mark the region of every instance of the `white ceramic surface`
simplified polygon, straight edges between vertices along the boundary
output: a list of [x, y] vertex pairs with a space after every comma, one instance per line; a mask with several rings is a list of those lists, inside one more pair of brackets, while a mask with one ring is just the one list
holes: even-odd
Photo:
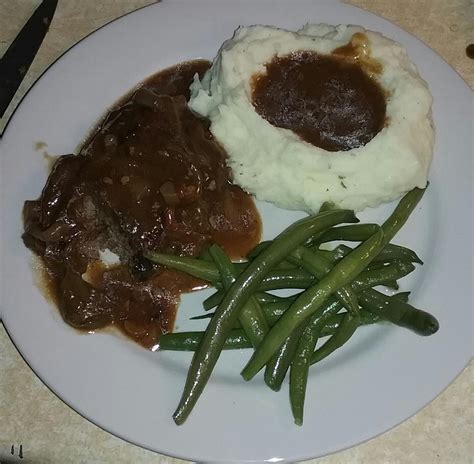
[[[396, 26], [362, 10], [332, 1], [168, 0], [126, 16], [95, 32], [70, 50], [45, 73], [20, 104], [0, 143], [1, 189], [1, 300], [0, 313], [10, 336], [24, 358], [43, 381], [71, 407], [101, 427], [125, 439], [158, 452], [203, 462], [227, 462], [297, 460], [328, 454], [376, 436], [412, 415], [442, 391], [466, 365], [472, 354], [472, 93], [462, 79], [428, 47]], [[177, 428], [170, 417], [180, 396], [191, 354], [148, 352], [113, 334], [80, 335], [63, 323], [57, 311], [46, 302], [36, 286], [30, 254], [20, 242], [22, 201], [37, 197], [47, 176], [47, 167], [43, 156], [33, 148], [38, 141], [46, 141], [50, 155], [72, 152], [106, 108], [148, 74], [183, 60], [214, 55], [222, 41], [240, 24], [264, 23], [296, 29], [306, 22], [351, 23], [377, 30], [402, 43], [430, 86], [434, 99], [434, 114], [437, 136], [429, 191], [396, 241], [418, 250], [426, 265], [406, 281], [415, 305], [428, 309], [438, 317], [441, 329], [435, 336], [423, 338], [396, 327], [373, 327], [360, 330], [346, 346], [311, 371], [304, 427], [293, 426], [286, 384], [279, 395], [264, 387], [260, 377], [247, 384], [237, 375], [250, 354], [245, 351], [224, 354], [197, 407], [185, 425]], [[270, 238], [302, 214], [280, 210], [267, 204], [258, 204], [264, 221], [264, 238]], [[184, 297], [176, 323], [180, 329], [192, 328], [187, 318], [200, 312], [200, 302], [209, 292]], [[361, 219], [381, 220], [389, 214], [393, 204], [360, 215]]]

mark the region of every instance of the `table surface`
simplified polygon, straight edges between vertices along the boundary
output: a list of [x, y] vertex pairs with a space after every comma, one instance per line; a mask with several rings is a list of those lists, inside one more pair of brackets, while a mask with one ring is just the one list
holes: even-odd
[[[100, 429], [73, 411], [45, 387], [24, 362], [9, 339], [0, 322], [0, 463], [17, 462], [37, 464], [96, 463], [185, 463], [180, 460], [159, 455], [130, 444]], [[474, 417], [472, 405], [474, 363], [470, 366], [434, 401], [413, 417], [394, 429], [368, 442], [337, 454], [308, 462], [322, 464], [351, 463], [474, 463]], [[423, 40], [457, 70], [470, 86], [474, 86], [474, 62], [465, 55], [465, 47], [474, 41], [474, 2], [467, 0], [350, 0], [351, 4], [364, 8], [390, 20]], [[116, 17], [153, 2], [149, 0], [81, 0], [59, 0], [58, 8], [49, 32], [24, 81], [4, 118], [0, 122], [0, 131], [16, 103], [44, 69], [74, 43], [92, 31]], [[39, 2], [32, 0], [0, 0], [0, 55], [4, 52]]]

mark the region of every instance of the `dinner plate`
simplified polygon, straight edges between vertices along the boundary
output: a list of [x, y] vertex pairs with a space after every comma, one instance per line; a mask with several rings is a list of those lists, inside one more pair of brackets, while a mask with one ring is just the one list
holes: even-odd
[[[396, 26], [362, 10], [332, 1], [167, 0], [116, 20], [81, 41], [50, 67], [18, 106], [1, 143], [1, 316], [12, 340], [28, 364], [51, 390], [79, 413], [102, 428], [133, 443], [158, 452], [201, 462], [238, 462], [300, 460], [324, 455], [346, 448], [380, 434], [404, 420], [435, 398], [461, 371], [472, 355], [472, 308], [472, 94], [465, 82], [427, 46]], [[213, 58], [223, 40], [229, 37], [236, 26], [260, 23], [295, 29], [307, 22], [353, 23], [378, 31], [404, 45], [434, 94], [434, 118], [437, 132], [430, 188], [396, 241], [417, 250], [426, 264], [404, 283], [416, 306], [430, 310], [441, 322], [438, 334], [424, 338], [392, 325], [360, 329], [348, 344], [310, 372], [304, 427], [294, 426], [289, 406], [287, 384], [278, 394], [265, 387], [260, 376], [247, 384], [238, 373], [250, 355], [247, 350], [224, 353], [195, 410], [183, 426], [176, 426], [171, 417], [181, 393], [191, 353], [149, 352], [113, 333], [79, 334], [64, 323], [57, 310], [46, 301], [36, 283], [31, 254], [20, 241], [22, 201], [38, 197], [49, 169], [37, 142], [45, 142], [50, 156], [73, 152], [105, 109], [146, 76], [177, 62], [198, 57]], [[264, 239], [274, 236], [303, 213], [284, 211], [268, 204], [258, 203], [264, 226]], [[184, 296], [176, 322], [181, 330], [199, 326], [188, 318], [201, 312], [201, 302], [208, 292]], [[392, 204], [359, 214], [362, 220], [383, 220], [393, 208]]]

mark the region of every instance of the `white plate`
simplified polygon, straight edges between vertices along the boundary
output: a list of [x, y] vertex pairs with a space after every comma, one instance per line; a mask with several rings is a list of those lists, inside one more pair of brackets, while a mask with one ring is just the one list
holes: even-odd
[[[358, 9], [330, 1], [165, 1], [161, 4], [146, 8], [111, 23], [79, 43], [52, 66], [27, 95], [16, 112], [1, 143], [1, 248], [2, 316], [9, 335], [27, 362], [43, 381], [71, 407], [101, 427], [129, 441], [158, 452], [194, 460], [226, 462], [296, 460], [325, 455], [372, 438], [411, 416], [435, 397], [453, 380], [471, 358], [472, 258], [472, 140], [471, 136], [472, 96], [464, 81], [428, 47], [390, 23]], [[148, 352], [119, 337], [108, 334], [80, 335], [63, 323], [57, 311], [47, 303], [34, 283], [30, 254], [20, 241], [22, 201], [38, 197], [48, 172], [43, 156], [33, 149], [36, 141], [46, 141], [51, 155], [72, 152], [94, 122], [109, 105], [147, 75], [177, 62], [198, 57], [212, 58], [221, 43], [240, 24], [265, 23], [296, 29], [306, 22], [353, 23], [379, 31], [403, 44], [429, 84], [434, 97], [434, 119], [438, 130], [429, 191], [396, 241], [417, 249], [426, 264], [408, 283], [415, 305], [431, 310], [439, 319], [441, 328], [435, 336], [423, 338], [397, 327], [374, 327], [361, 330], [343, 349], [311, 371], [304, 427], [293, 426], [286, 385], [278, 395], [264, 387], [260, 378], [246, 384], [238, 374], [249, 352], [225, 353], [199, 403], [186, 424], [177, 428], [171, 418], [182, 389], [191, 354]], [[265, 237], [271, 237], [300, 215], [261, 204]], [[201, 294], [186, 297], [181, 307], [178, 326], [189, 327], [188, 316], [199, 312]], [[362, 219], [382, 219], [391, 211], [392, 205], [362, 215]]]

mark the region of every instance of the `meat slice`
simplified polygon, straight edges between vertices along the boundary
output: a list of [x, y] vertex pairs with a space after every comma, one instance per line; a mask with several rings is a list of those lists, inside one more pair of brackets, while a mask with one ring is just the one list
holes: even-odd
[[[114, 324], [145, 346], [152, 346], [160, 333], [171, 329], [180, 293], [202, 284], [158, 267], [143, 257], [143, 251], [148, 249], [183, 255], [196, 256], [211, 243], [216, 242], [225, 246], [227, 251], [238, 250], [237, 255], [244, 254], [259, 240], [260, 226], [258, 214], [249, 195], [232, 185], [224, 151], [213, 138], [208, 128], [208, 122], [197, 117], [187, 108], [186, 95], [195, 71], [202, 74], [209, 64], [199, 61], [179, 65], [156, 76], [110, 111], [77, 155], [60, 156], [54, 165], [39, 200], [24, 202], [24, 244], [41, 257], [54, 285], [58, 306], [65, 321], [76, 329], [93, 330]], [[118, 256], [119, 263], [110, 268], [100, 263], [106, 249]]]
[[40, 224], [43, 228], [47, 228], [51, 226], [58, 215], [64, 208], [71, 197], [76, 184], [76, 180], [78, 173], [85, 161], [83, 157], [70, 154], [59, 157], [52, 169], [42, 193], [40, 202], [41, 206]]

